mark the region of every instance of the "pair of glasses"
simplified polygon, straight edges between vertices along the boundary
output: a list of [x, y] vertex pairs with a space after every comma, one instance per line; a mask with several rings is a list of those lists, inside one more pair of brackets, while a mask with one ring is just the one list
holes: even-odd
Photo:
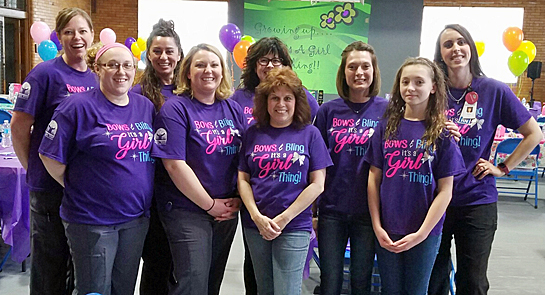
[[97, 64], [104, 67], [109, 70], [112, 70], [119, 71], [120, 67], [127, 71], [132, 70], [135, 68], [135, 64], [134, 63], [126, 62], [122, 64], [115, 62], [109, 62], [107, 63]]
[[281, 58], [274, 58], [270, 59], [266, 57], [262, 57], [258, 59], [258, 63], [263, 66], [267, 66], [270, 63], [272, 63], [273, 66], [281, 66], [283, 61]]

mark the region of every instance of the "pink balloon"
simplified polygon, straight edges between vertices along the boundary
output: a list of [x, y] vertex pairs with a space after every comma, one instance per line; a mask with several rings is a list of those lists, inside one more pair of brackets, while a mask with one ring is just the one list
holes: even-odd
[[31, 36], [33, 39], [35, 43], [40, 44], [42, 41], [49, 40], [49, 38], [51, 31], [49, 27], [46, 23], [41, 21], [38, 21], [33, 23], [30, 29]]
[[112, 29], [108, 28], [104, 28], [100, 33], [100, 41], [105, 45], [115, 43], [116, 39], [116, 35], [114, 31]]

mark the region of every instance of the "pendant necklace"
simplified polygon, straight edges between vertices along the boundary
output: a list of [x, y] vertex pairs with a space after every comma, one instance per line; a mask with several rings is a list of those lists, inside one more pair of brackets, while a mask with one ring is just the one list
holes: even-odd
[[460, 97], [461, 98], [456, 99], [452, 94], [450, 90], [450, 87], [447, 87], [447, 90], [450, 98], [457, 104], [459, 104], [464, 97], [465, 97], [469, 90], [469, 92], [471, 92], [473, 91], [471, 87], [471, 83], [469, 83], [469, 84], [465, 89], [463, 93]]

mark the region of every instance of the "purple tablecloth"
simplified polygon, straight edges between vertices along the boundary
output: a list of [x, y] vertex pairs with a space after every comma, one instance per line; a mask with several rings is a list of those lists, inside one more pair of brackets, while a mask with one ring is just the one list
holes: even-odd
[[19, 263], [23, 262], [30, 252], [30, 232], [29, 209], [29, 195], [28, 188], [26, 184], [26, 171], [21, 165], [13, 152], [13, 148], [0, 148], [0, 215], [2, 234], [2, 238], [6, 244], [12, 246], [12, 251], [11, 256], [13, 260]]

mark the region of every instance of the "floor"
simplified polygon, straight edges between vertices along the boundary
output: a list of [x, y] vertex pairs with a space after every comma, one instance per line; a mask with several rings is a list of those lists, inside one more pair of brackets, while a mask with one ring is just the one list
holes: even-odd
[[[529, 200], [525, 201], [520, 197], [500, 196], [498, 204], [499, 216], [499, 224], [494, 243], [489, 265], [488, 275], [491, 287], [489, 293], [493, 295], [504, 295], [545, 294], [545, 178], [541, 178], [539, 208], [535, 210]], [[221, 291], [221, 295], [244, 294], [243, 280], [242, 275], [243, 249], [240, 228], [235, 238], [225, 274], [224, 280]], [[0, 295], [15, 295], [28, 294], [29, 271], [21, 272], [21, 266], [9, 260], [0, 274]], [[310, 278], [304, 281], [302, 294], [312, 294], [319, 282], [319, 269], [312, 261], [311, 266]], [[0, 245], [0, 258], [7, 250], [6, 245]], [[510, 186], [515, 185], [512, 181], [505, 183]], [[134, 294], [139, 294], [137, 290]]]

